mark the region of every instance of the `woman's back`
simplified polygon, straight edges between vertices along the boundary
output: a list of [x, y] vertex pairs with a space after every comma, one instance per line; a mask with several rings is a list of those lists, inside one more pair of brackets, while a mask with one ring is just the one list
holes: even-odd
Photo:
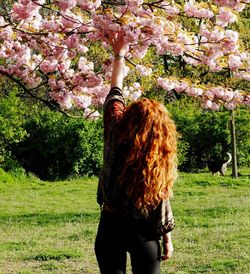
[[[104, 164], [103, 173], [101, 177], [107, 187], [106, 196], [110, 196], [119, 195], [115, 198], [119, 201], [122, 195], [131, 199], [142, 212], [146, 213], [151, 209], [156, 207], [161, 201], [170, 197], [172, 185], [176, 175], [176, 136], [175, 125], [169, 117], [168, 113], [162, 105], [152, 100], [145, 99], [135, 102], [125, 110], [121, 89], [113, 88], [107, 97], [104, 109], [104, 125], [105, 135]], [[111, 204], [114, 197], [109, 197], [104, 203]]]
[[[125, 48], [122, 32], [117, 37], [110, 40], [113, 44], [115, 56], [111, 82], [111, 88], [104, 105], [104, 162], [102, 171], [99, 179], [97, 200], [101, 208], [101, 214], [95, 246], [96, 254], [100, 269], [102, 274], [118, 274], [126, 273], [126, 253], [130, 252], [133, 274], [160, 274], [160, 260], [169, 258], [172, 254], [173, 250], [170, 232], [174, 226], [172, 211], [170, 205], [169, 198], [171, 194], [171, 190], [176, 173], [176, 135], [175, 126], [164, 106], [155, 101], [146, 99], [139, 100], [133, 103], [126, 109], [122, 93], [123, 71]], [[163, 255], [162, 257], [159, 240], [162, 236], [163, 240]]]

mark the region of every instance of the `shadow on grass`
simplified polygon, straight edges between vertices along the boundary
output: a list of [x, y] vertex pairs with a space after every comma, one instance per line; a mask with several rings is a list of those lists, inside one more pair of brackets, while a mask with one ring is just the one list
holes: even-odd
[[247, 181], [248, 181], [248, 177], [243, 176], [238, 178], [238, 179], [233, 178], [230, 176], [221, 176], [219, 177], [215, 177], [210, 179], [212, 180], [197, 180], [192, 183], [195, 185], [205, 187], [215, 186], [228, 187], [247, 186], [248, 186]]
[[76, 233], [72, 234], [67, 237], [70, 241], [79, 241], [89, 239], [93, 239], [96, 233], [96, 231], [94, 230], [86, 229], [82, 229], [80, 233]]
[[204, 181], [206, 180], [202, 181], [196, 181], [193, 183], [199, 186], [210, 186], [213, 184], [209, 181]]
[[185, 216], [192, 216], [190, 217], [196, 216], [210, 218], [220, 218], [226, 215], [234, 214], [238, 211], [236, 209], [228, 207], [218, 206], [217, 207], [205, 208], [197, 208], [185, 209], [184, 211]]
[[98, 221], [99, 217], [99, 213], [98, 212], [88, 213], [77, 213], [71, 212], [73, 213], [60, 213], [40, 214], [42, 213], [35, 214], [37, 213], [18, 215], [14, 215], [0, 216], [0, 223], [15, 223], [31, 225], [46, 225], [62, 223], [92, 223]]
[[225, 259], [225, 260], [222, 259], [221, 261], [215, 260], [217, 261], [213, 261], [209, 264], [202, 264], [195, 266], [192, 270], [191, 268], [189, 273], [237, 273], [236, 270], [238, 265], [240, 265], [240, 262], [236, 261], [230, 260]]
[[72, 259], [81, 257], [82, 255], [80, 252], [72, 250], [52, 250], [48, 251], [45, 251], [45, 252], [30, 256], [25, 257], [24, 260], [28, 260], [43, 261], [55, 260], [58, 261], [68, 259]]

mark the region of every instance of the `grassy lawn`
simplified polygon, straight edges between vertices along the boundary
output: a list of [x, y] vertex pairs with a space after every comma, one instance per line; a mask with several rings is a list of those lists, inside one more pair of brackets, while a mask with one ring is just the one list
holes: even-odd
[[[43, 182], [33, 177], [28, 178], [22, 177], [16, 179], [0, 171], [0, 273], [20, 273], [24, 274], [33, 273], [99, 273], [93, 248], [99, 215], [99, 208], [95, 201], [97, 179], [82, 179], [60, 182]], [[242, 174], [248, 174], [236, 180], [227, 177], [214, 177], [207, 173], [195, 174], [181, 174], [174, 188], [174, 196], [172, 204], [177, 226], [173, 232], [173, 238], [175, 250], [173, 258], [162, 264], [162, 273], [250, 273], [250, 231], [250, 199], [249, 195], [250, 169], [241, 171]]]

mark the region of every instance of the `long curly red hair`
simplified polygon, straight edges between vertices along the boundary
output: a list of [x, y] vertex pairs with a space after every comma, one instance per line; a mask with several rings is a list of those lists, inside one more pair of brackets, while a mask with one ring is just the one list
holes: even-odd
[[129, 149], [121, 172], [118, 178], [118, 184], [135, 203], [137, 207], [142, 213], [147, 214], [158, 205], [161, 200], [169, 198], [172, 194], [172, 188], [177, 172], [177, 162], [176, 158], [177, 148], [177, 136], [175, 124], [171, 119], [167, 110], [162, 104], [156, 101], [145, 98], [134, 102], [128, 107], [118, 125], [119, 131], [118, 146], [125, 143], [130, 143]]

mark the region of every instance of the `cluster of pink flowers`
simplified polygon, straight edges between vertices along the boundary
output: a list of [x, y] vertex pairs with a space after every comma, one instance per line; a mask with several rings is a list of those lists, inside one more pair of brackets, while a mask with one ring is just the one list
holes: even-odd
[[[55, 1], [51, 4], [44, 0], [19, 0], [13, 6], [9, 13], [9, 22], [5, 21], [4, 17], [0, 15], [0, 57], [3, 61], [0, 67], [0, 72], [16, 78], [33, 90], [43, 84], [50, 88], [50, 96], [59, 103], [62, 108], [78, 107], [86, 110], [85, 114], [94, 117], [98, 115], [90, 109], [102, 104], [107, 92], [112, 70], [112, 56], [100, 67], [96, 68], [95, 60], [90, 61], [88, 57], [88, 50], [92, 43], [100, 42], [107, 52], [111, 52], [109, 43], [111, 38], [119, 32], [123, 31], [128, 47], [127, 58], [134, 59], [136, 63], [134, 69], [125, 65], [124, 76], [135, 72], [137, 77], [147, 77], [154, 74], [154, 68], [144, 64], [143, 59], [147, 53], [149, 47], [155, 47], [157, 55], [170, 54], [174, 56], [182, 56], [185, 61], [192, 65], [207, 65], [211, 71], [217, 72], [224, 68], [229, 68], [233, 73], [233, 77], [250, 80], [250, 62], [249, 53], [240, 51], [238, 32], [226, 28], [237, 20], [237, 14], [250, 0], [215, 0], [210, 2], [218, 5], [217, 9], [212, 9], [210, 3], [192, 0], [187, 1], [182, 7], [174, 1], [157, 1], [127, 0], [111, 5], [108, 1], [94, 0], [67, 0]], [[167, 90], [174, 89], [178, 92], [183, 92], [191, 96], [204, 98], [204, 105], [209, 108], [216, 109], [215, 104], [224, 101], [228, 108], [246, 101], [234, 92], [234, 96], [231, 100], [225, 99], [231, 91], [221, 93], [191, 85], [184, 81], [177, 82], [159, 78], [157, 83]], [[201, 24], [199, 33], [190, 33], [180, 24], [179, 15], [189, 17], [200, 18]], [[142, 93], [140, 85], [136, 82], [129, 87], [125, 87], [125, 93], [129, 100], [137, 99]]]
[[175, 90], [178, 93], [183, 93], [188, 95], [192, 97], [199, 97], [202, 101], [203, 106], [207, 109], [210, 109], [215, 111], [219, 110], [221, 105], [224, 105], [226, 108], [231, 110], [236, 108], [239, 105], [250, 105], [250, 95], [244, 95], [244, 92], [240, 90], [234, 90], [220, 86], [218, 87], [212, 87], [201, 85], [196, 85], [185, 79], [178, 79], [173, 77], [171, 78], [163, 78], [159, 77], [157, 80], [158, 85], [164, 90], [167, 91]]
[[227, 8], [221, 7], [219, 13], [216, 18], [216, 23], [218, 26], [225, 27], [229, 24], [234, 23], [236, 21], [237, 17], [232, 11]]
[[[101, 0], [71, 0], [66, 2], [71, 2], [72, 7], [76, 6], [78, 4], [81, 8], [89, 11], [93, 11], [99, 8], [101, 4]], [[62, 0], [58, 1], [59, 2]]]
[[34, 2], [31, 0], [21, 0], [14, 4], [12, 9], [13, 13], [12, 14], [14, 19], [18, 20], [22, 20], [33, 17], [37, 15], [38, 15], [39, 9], [39, 5], [41, 5], [45, 3], [45, 0], [38, 0], [35, 2]]
[[[244, 71], [244, 76], [241, 77], [245, 79], [246, 74], [249, 74], [250, 63], [249, 52], [240, 52], [239, 40], [239, 36], [238, 32], [231, 30], [225, 30], [220, 27], [216, 26], [212, 29], [209, 30], [206, 25], [201, 25], [200, 30], [201, 38], [201, 42], [206, 52], [206, 55], [201, 55], [200, 59], [202, 60], [199, 64], [205, 64], [209, 67], [212, 72], [217, 72], [221, 70], [226, 66], [232, 71], [237, 71], [239, 70]], [[241, 74], [238, 74], [239, 79]], [[226, 59], [228, 61], [225, 63]]]
[[152, 68], [144, 66], [145, 65], [138, 65], [140, 64], [136, 65], [136, 69], [141, 76], [150, 76], [152, 73]]
[[189, 0], [189, 1], [185, 3], [184, 8], [185, 13], [190, 17], [205, 18], [212, 18], [214, 15], [213, 11], [208, 6], [205, 8], [203, 7], [204, 5], [203, 1], [202, 4], [198, 3], [194, 0]]
[[129, 100], [130, 101], [134, 101], [138, 99], [140, 96], [141, 98], [142, 93], [142, 89], [141, 88], [140, 83], [137, 82], [133, 83], [130, 87], [126, 86], [123, 88], [123, 92], [125, 99]]
[[245, 4], [249, 4], [250, 2], [249, 0], [214, 0], [215, 4], [225, 7], [228, 7], [233, 9], [237, 11], [241, 11], [245, 8]]
[[125, 2], [127, 5], [128, 6], [132, 8], [136, 7], [140, 7], [143, 3], [145, 1], [141, 0], [125, 0]]

